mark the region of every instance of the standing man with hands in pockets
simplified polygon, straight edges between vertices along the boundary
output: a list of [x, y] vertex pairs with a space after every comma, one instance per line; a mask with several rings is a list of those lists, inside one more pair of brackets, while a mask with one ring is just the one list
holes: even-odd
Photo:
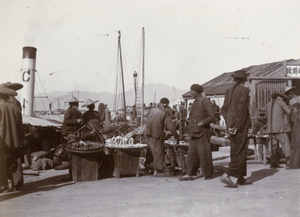
[[214, 121], [215, 117], [215, 113], [213, 109], [212, 104], [210, 100], [202, 96], [203, 87], [198, 84], [194, 84], [190, 87], [190, 91], [193, 95], [195, 99], [191, 108], [189, 119], [189, 135], [191, 138], [190, 144], [188, 152], [187, 167], [187, 174], [179, 179], [181, 181], [189, 181], [194, 179], [197, 174], [197, 171], [200, 166], [202, 175], [200, 176], [204, 176], [206, 180], [213, 178], [213, 169], [212, 156], [210, 144], [210, 124]]
[[[247, 75], [245, 70], [239, 70], [234, 72], [232, 76], [235, 82], [234, 86], [230, 88], [226, 91], [224, 104], [222, 108], [221, 107], [221, 112], [225, 120], [228, 131], [230, 138], [231, 144], [230, 153], [231, 161], [226, 169], [224, 174], [221, 176], [220, 181], [226, 184], [230, 187], [234, 188], [238, 187], [237, 184], [241, 185], [252, 184], [250, 180], [245, 179], [246, 174], [247, 146], [247, 138], [248, 130], [251, 126], [251, 121], [248, 106], [249, 108], [249, 88], [245, 87], [244, 84], [247, 80]], [[235, 183], [231, 180], [231, 176], [237, 178], [237, 183]]]

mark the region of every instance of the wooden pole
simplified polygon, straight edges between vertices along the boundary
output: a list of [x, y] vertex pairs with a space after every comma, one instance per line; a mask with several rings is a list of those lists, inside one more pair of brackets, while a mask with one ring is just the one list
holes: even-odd
[[122, 57], [121, 46], [121, 33], [122, 32], [118, 31], [119, 34], [118, 41], [120, 56], [120, 60], [121, 74], [122, 82], [123, 98], [124, 113], [125, 119], [125, 123], [127, 123], [126, 105], [125, 94], [124, 80], [123, 69]]
[[145, 74], [144, 70], [145, 66], [144, 68], [145, 62], [145, 34], [144, 27], [142, 28], [143, 36], [143, 50], [142, 67], [142, 97], [141, 114], [141, 125], [145, 124], [144, 123], [144, 86]]

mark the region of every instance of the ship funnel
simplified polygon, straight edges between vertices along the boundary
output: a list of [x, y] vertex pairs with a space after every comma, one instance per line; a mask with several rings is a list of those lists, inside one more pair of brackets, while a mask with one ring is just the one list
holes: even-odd
[[36, 55], [37, 49], [33, 47], [23, 47], [22, 66], [22, 81], [24, 85], [23, 91], [23, 95], [21, 98], [21, 103], [23, 107], [23, 114], [27, 115], [31, 117], [33, 116], [34, 98], [35, 78], [35, 74], [36, 70], [35, 71], [36, 59]]

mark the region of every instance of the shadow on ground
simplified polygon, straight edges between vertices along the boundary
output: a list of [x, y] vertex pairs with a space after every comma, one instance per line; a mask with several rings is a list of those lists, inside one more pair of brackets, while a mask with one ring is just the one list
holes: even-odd
[[43, 191], [48, 191], [74, 184], [73, 183], [70, 179], [69, 174], [62, 174], [64, 175], [60, 175], [47, 178], [43, 179], [44, 180], [35, 181], [25, 184], [20, 191], [10, 192], [11, 193], [0, 194], [0, 202], [3, 201], [11, 199], [28, 194], [38, 192], [38, 195], [42, 195]]
[[[252, 172], [250, 177], [247, 177], [253, 182], [255, 182], [265, 178], [269, 176], [271, 176], [280, 171], [275, 168], [271, 168], [269, 169], [263, 169], [256, 171], [254, 171]], [[213, 178], [216, 178], [222, 176], [225, 171], [226, 167], [227, 166], [219, 165], [214, 165], [214, 171]]]
[[278, 170], [274, 168], [269, 168], [271, 169], [264, 169], [252, 172], [251, 176], [248, 178], [253, 182], [255, 182], [265, 178], [269, 176], [271, 176], [278, 172], [280, 170]]

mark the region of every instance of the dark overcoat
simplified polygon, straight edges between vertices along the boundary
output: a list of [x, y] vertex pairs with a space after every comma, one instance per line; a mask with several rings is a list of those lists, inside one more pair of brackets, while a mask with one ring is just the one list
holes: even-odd
[[249, 108], [249, 88], [246, 87], [240, 84], [238, 85], [233, 87], [227, 90], [225, 96], [224, 104], [222, 108], [221, 107], [221, 112], [225, 120], [228, 129], [233, 127], [239, 130], [240, 131], [245, 128], [249, 129], [251, 126], [251, 121], [248, 106]]
[[62, 130], [62, 136], [74, 133], [76, 130], [80, 128], [81, 124], [77, 123], [77, 119], [82, 118], [82, 113], [75, 108], [68, 108], [64, 115], [64, 118]]

